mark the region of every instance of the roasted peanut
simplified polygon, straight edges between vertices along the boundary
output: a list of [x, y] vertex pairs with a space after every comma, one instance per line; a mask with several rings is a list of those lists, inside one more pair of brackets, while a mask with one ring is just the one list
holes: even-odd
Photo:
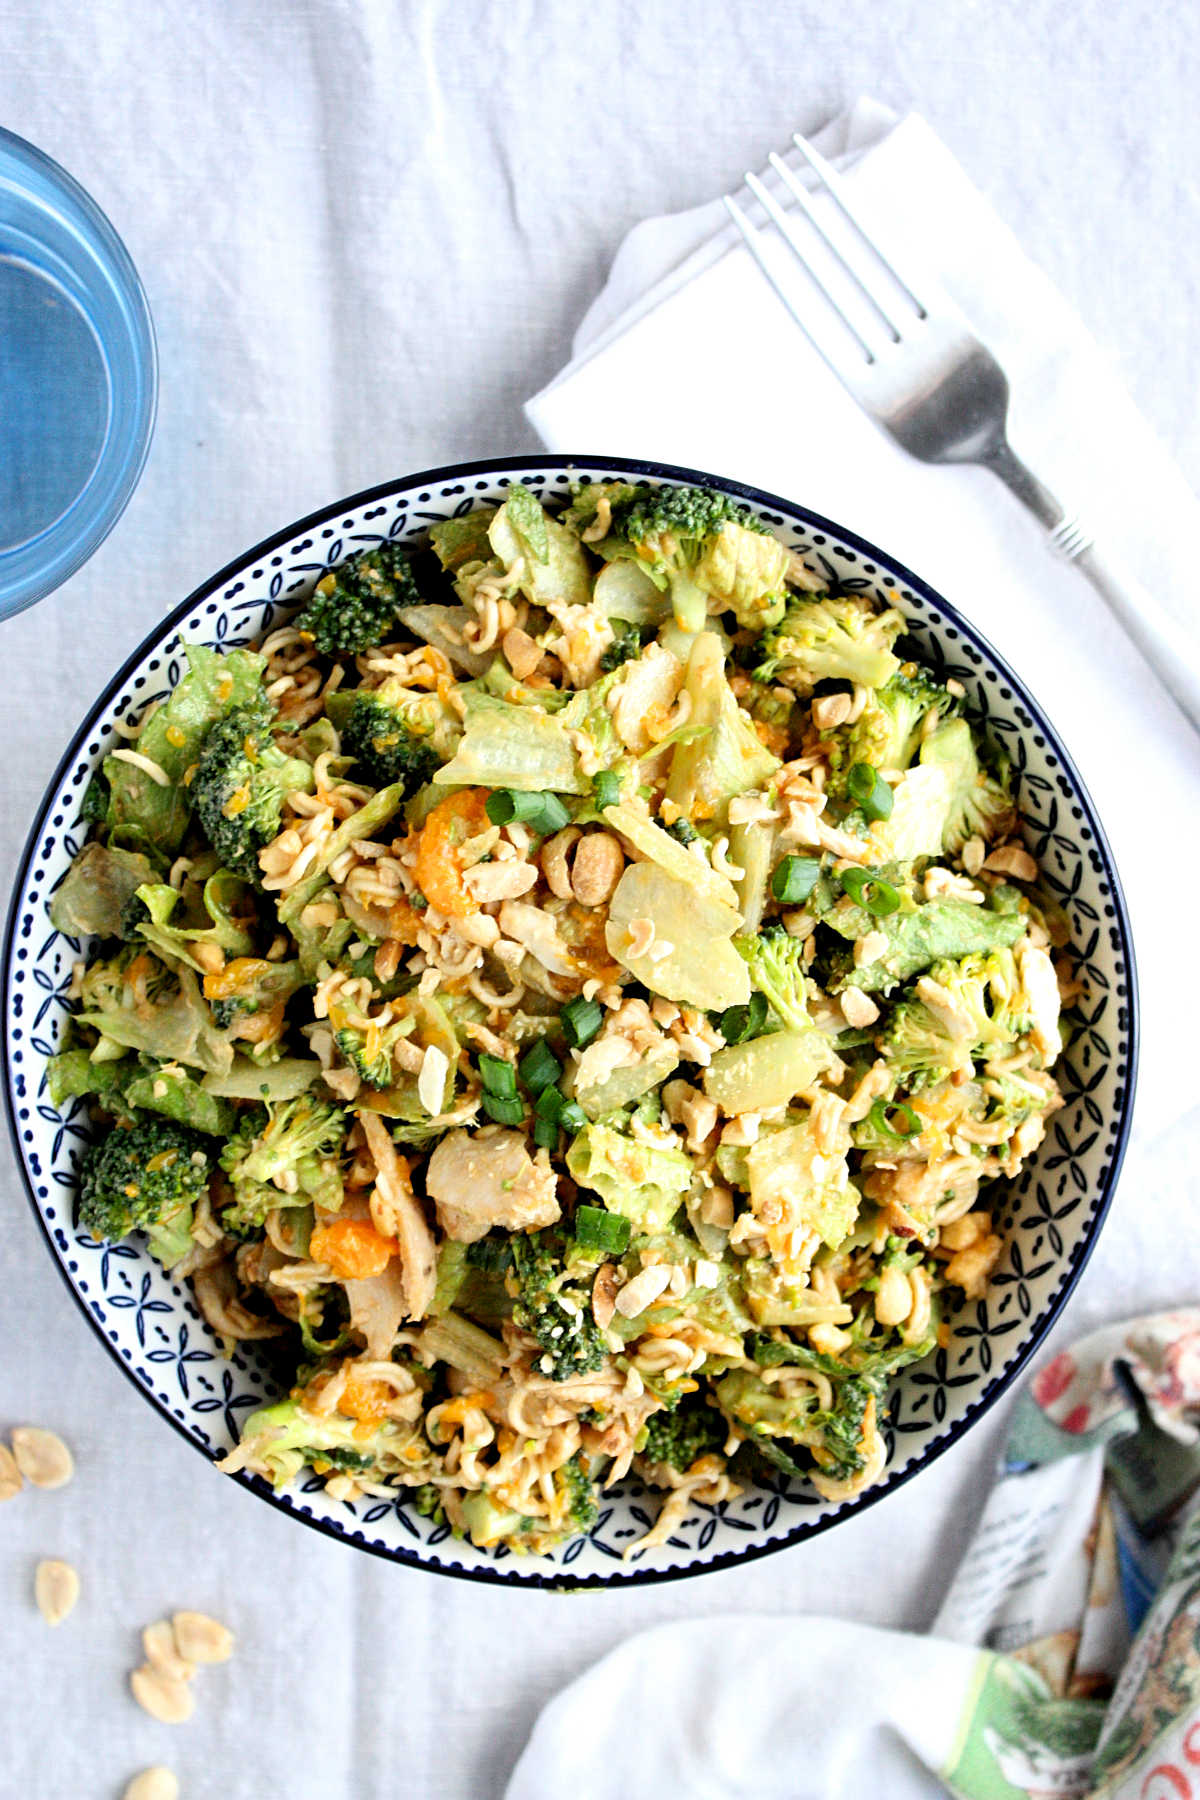
[[607, 832], [597, 831], [585, 835], [577, 845], [570, 879], [573, 896], [581, 905], [594, 906], [605, 903], [612, 897], [625, 865], [624, 854], [617, 840]]

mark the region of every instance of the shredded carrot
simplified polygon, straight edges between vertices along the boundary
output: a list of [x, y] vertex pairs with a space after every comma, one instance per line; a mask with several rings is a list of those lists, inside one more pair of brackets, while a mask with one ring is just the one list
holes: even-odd
[[462, 1424], [468, 1410], [485, 1409], [494, 1402], [494, 1395], [488, 1391], [466, 1393], [453, 1399], [443, 1406], [439, 1414], [439, 1421], [444, 1424]]
[[774, 755], [781, 757], [786, 755], [790, 735], [785, 727], [762, 720], [753, 720], [753, 728], [761, 743]]

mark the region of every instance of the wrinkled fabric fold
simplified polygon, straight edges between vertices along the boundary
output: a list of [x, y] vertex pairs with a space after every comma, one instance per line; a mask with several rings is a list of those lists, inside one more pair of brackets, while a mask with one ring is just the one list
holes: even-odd
[[[568, 368], [527, 404], [527, 415], [550, 449], [674, 462], [777, 492], [865, 536], [929, 581], [968, 616], [1012, 663], [1063, 738], [1098, 806], [1130, 906], [1141, 984], [1144, 1053], [1136, 1129], [1147, 1137], [1200, 1101], [1200, 1063], [1184, 1052], [1197, 979], [1161, 925], [1163, 850], [1184, 892], [1200, 877], [1200, 741], [1079, 572], [1052, 557], [1040, 528], [993, 476], [979, 468], [926, 466], [911, 459], [866, 417], [799, 330], [744, 249], [719, 200], [691, 212], [638, 225], [619, 250], [609, 284], [582, 322]], [[1181, 623], [1200, 633], [1192, 570], [1200, 507], [1079, 319], [1032, 263], [932, 130], [916, 115], [900, 121], [872, 102], [861, 102], [816, 141], [839, 160], [863, 211], [961, 306], [1010, 376], [1012, 444], [1067, 507], [1091, 520]]]

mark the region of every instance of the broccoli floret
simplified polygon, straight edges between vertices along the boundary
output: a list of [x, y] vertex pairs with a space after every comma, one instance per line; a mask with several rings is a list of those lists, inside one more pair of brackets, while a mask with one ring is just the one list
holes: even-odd
[[[873, 1399], [879, 1404], [879, 1391], [887, 1382], [848, 1371], [831, 1358], [821, 1358], [821, 1368], [833, 1378], [833, 1405], [826, 1411], [819, 1410], [815, 1389], [803, 1389], [789, 1397], [746, 1369], [733, 1370], [721, 1378], [715, 1389], [722, 1412], [774, 1463], [786, 1467], [782, 1458], [772, 1454], [774, 1438], [789, 1439], [817, 1452], [824, 1472], [839, 1477], [849, 1476], [864, 1467], [862, 1436], [867, 1407]], [[799, 1473], [798, 1467], [791, 1463], [790, 1472]]]
[[863, 1469], [865, 1460], [862, 1442], [864, 1421], [868, 1406], [875, 1396], [873, 1387], [861, 1378], [855, 1377], [842, 1382], [835, 1390], [835, 1403], [832, 1409], [819, 1416], [822, 1427], [822, 1448], [828, 1452], [833, 1464], [824, 1463], [824, 1471], [842, 1479]]
[[420, 1441], [418, 1426], [386, 1418], [364, 1436], [362, 1423], [335, 1410], [319, 1415], [310, 1412], [294, 1397], [251, 1413], [242, 1429], [239, 1453], [244, 1467], [270, 1481], [276, 1489], [287, 1486], [307, 1466], [315, 1466], [320, 1474], [335, 1469], [358, 1473], [370, 1469], [378, 1480], [397, 1472], [414, 1473], [413, 1449]]
[[649, 1465], [666, 1463], [680, 1471], [687, 1471], [701, 1455], [721, 1452], [728, 1436], [728, 1426], [721, 1413], [708, 1406], [700, 1394], [685, 1397], [673, 1410], [665, 1410], [653, 1414], [647, 1424], [645, 1441], [641, 1453], [643, 1461]]
[[781, 617], [786, 603], [783, 589], [789, 565], [789, 553], [749, 509], [720, 492], [694, 487], [638, 487], [617, 483], [580, 488], [564, 520], [580, 530], [602, 517], [601, 508], [607, 503], [610, 523], [605, 537], [589, 545], [608, 561], [625, 555], [636, 559], [661, 589], [669, 589], [677, 623], [688, 631], [703, 627], [709, 595], [733, 609], [741, 626], [757, 630]]
[[288, 1101], [257, 1106], [244, 1113], [234, 1134], [221, 1151], [219, 1162], [233, 1186], [236, 1203], [222, 1214], [224, 1222], [233, 1229], [262, 1225], [267, 1212], [278, 1207], [318, 1204], [328, 1212], [341, 1206], [343, 1189], [339, 1158], [348, 1128], [347, 1115], [340, 1106], [315, 1099], [306, 1094]]
[[900, 666], [891, 646], [906, 624], [903, 615], [895, 608], [876, 613], [868, 602], [856, 596], [819, 596], [790, 600], [782, 620], [764, 632], [761, 643], [762, 659], [753, 674], [760, 681], [780, 680], [800, 693], [809, 694], [820, 680], [847, 680], [872, 689], [883, 688], [896, 674]]
[[567, 1511], [562, 1527], [568, 1535], [573, 1536], [589, 1532], [595, 1525], [599, 1517], [599, 1507], [595, 1485], [589, 1475], [581, 1452], [577, 1452], [570, 1460], [554, 1472], [554, 1484], [559, 1493], [567, 1496]]
[[320, 654], [335, 656], [354, 654], [379, 646], [396, 628], [399, 608], [420, 603], [409, 554], [394, 543], [386, 543], [353, 555], [321, 580], [307, 606], [295, 621], [297, 628], [311, 637]]
[[699, 834], [688, 818], [681, 817], [665, 828], [669, 834], [677, 839], [677, 841], [686, 846], [698, 839]]
[[[862, 1467], [862, 1428], [869, 1400], [875, 1398], [877, 1419], [882, 1413], [892, 1377], [907, 1365], [928, 1355], [936, 1342], [940, 1314], [937, 1295], [933, 1295], [928, 1329], [921, 1339], [906, 1345], [897, 1334], [886, 1333], [884, 1339], [858, 1340], [836, 1357], [823, 1355], [802, 1344], [759, 1337], [748, 1341], [745, 1354], [764, 1368], [784, 1363], [825, 1374], [834, 1386], [834, 1404], [828, 1411], [811, 1414], [804, 1420], [805, 1441], [828, 1451], [833, 1463], [824, 1465], [827, 1473], [839, 1475], [853, 1474]], [[748, 1417], [754, 1410], [755, 1402], [747, 1397]], [[736, 1398], [736, 1390], [730, 1389], [730, 1399]], [[756, 1379], [749, 1386], [757, 1389]]]
[[436, 693], [415, 695], [396, 678], [391, 676], [377, 690], [356, 690], [329, 707], [330, 716], [341, 731], [342, 751], [356, 760], [356, 778], [378, 788], [403, 781], [406, 798], [430, 778], [450, 750], [458, 729], [456, 719], [451, 726], [446, 705]]
[[544, 1353], [536, 1366], [556, 1382], [599, 1369], [605, 1358], [605, 1344], [592, 1316], [590, 1294], [585, 1284], [570, 1284], [564, 1266], [565, 1239], [552, 1229], [533, 1233], [515, 1233], [512, 1238], [515, 1277], [520, 1289], [513, 1315], [517, 1324], [533, 1334]]
[[484, 1488], [463, 1496], [462, 1517], [474, 1544], [486, 1548], [502, 1542], [516, 1552], [543, 1554], [566, 1540], [593, 1530], [600, 1513], [594, 1486], [587, 1473], [581, 1453], [552, 1473], [555, 1497], [549, 1519], [521, 1515]]
[[639, 659], [641, 652], [641, 633], [635, 622], [619, 618], [611, 618], [608, 625], [613, 633], [613, 641], [601, 652], [600, 667], [603, 672], [611, 672], [629, 661]]
[[110, 958], [97, 960], [88, 967], [82, 980], [80, 1012], [84, 1014], [119, 1012], [133, 1002], [158, 1006], [178, 988], [177, 978], [171, 970], [139, 941], [127, 945]]
[[139, 928], [142, 924], [150, 921], [152, 916], [148, 905], [135, 891], [123, 904], [120, 915], [119, 935], [124, 942], [142, 941]]
[[913, 1090], [936, 1083], [1014, 1043], [1029, 1031], [1031, 1022], [1011, 949], [997, 949], [986, 955], [967, 955], [958, 961], [935, 962], [914, 991], [893, 1008], [880, 1047], [899, 1080]]
[[210, 1146], [201, 1134], [162, 1117], [136, 1123], [130, 1130], [118, 1127], [86, 1152], [80, 1170], [79, 1222], [98, 1240], [119, 1240], [135, 1229], [146, 1231], [151, 1251], [168, 1269], [191, 1249], [192, 1209], [208, 1185]]
[[937, 685], [912, 663], [904, 666], [885, 686], [872, 694], [855, 724], [829, 733], [831, 776], [826, 791], [839, 798], [844, 792], [844, 772], [857, 763], [867, 763], [877, 769], [907, 770], [920, 747], [922, 733], [931, 710], [941, 718], [956, 714], [961, 703], [945, 688]]
[[261, 702], [234, 709], [211, 727], [205, 739], [191, 791], [204, 831], [225, 868], [251, 882], [261, 880], [257, 854], [279, 834], [284, 795], [295, 788], [310, 789], [313, 775], [308, 764], [288, 757], [275, 746], [268, 729], [272, 711], [264, 697]]
[[81, 819], [90, 824], [103, 824], [107, 822], [110, 800], [110, 788], [107, 779], [101, 774], [94, 774], [90, 780], [83, 796], [81, 804]]
[[257, 1009], [256, 1003], [251, 999], [235, 997], [215, 999], [209, 1002], [215, 1024], [219, 1030], [228, 1030], [240, 1016], [255, 1013]]
[[335, 1042], [344, 1059], [356, 1070], [364, 1083], [376, 1089], [389, 1089], [394, 1083], [393, 1052], [397, 1042], [405, 1033], [409, 1023], [406, 1018], [383, 1028], [372, 1027], [365, 1032], [353, 1026], [345, 1026], [335, 1031]]
[[803, 942], [790, 936], [782, 925], [768, 925], [756, 936], [739, 936], [733, 939], [734, 946], [748, 965], [753, 984], [767, 999], [774, 1013], [786, 1028], [797, 1031], [812, 1027], [807, 1008], [804, 970], [802, 966]]
[[947, 718], [925, 739], [920, 752], [920, 765], [938, 767], [950, 780], [949, 802], [942, 833], [943, 848], [947, 854], [956, 854], [971, 836], [980, 836], [988, 843], [1005, 838], [1017, 828], [1017, 813], [1003, 770], [999, 779], [981, 768], [969, 724], [962, 718]]

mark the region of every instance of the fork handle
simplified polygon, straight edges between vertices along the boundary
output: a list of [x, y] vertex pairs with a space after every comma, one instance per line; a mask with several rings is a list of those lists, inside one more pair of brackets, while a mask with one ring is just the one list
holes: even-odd
[[1077, 518], [1068, 518], [1059, 502], [1018, 458], [1004, 439], [981, 459], [1037, 517], [1049, 533], [1054, 551], [1077, 566], [1093, 585], [1195, 729], [1200, 733], [1200, 648], [1114, 553], [1098, 544]]
[[1194, 641], [1112, 552], [1093, 542], [1077, 552], [1073, 560], [1091, 582], [1194, 727], [1200, 732], [1200, 654]]

